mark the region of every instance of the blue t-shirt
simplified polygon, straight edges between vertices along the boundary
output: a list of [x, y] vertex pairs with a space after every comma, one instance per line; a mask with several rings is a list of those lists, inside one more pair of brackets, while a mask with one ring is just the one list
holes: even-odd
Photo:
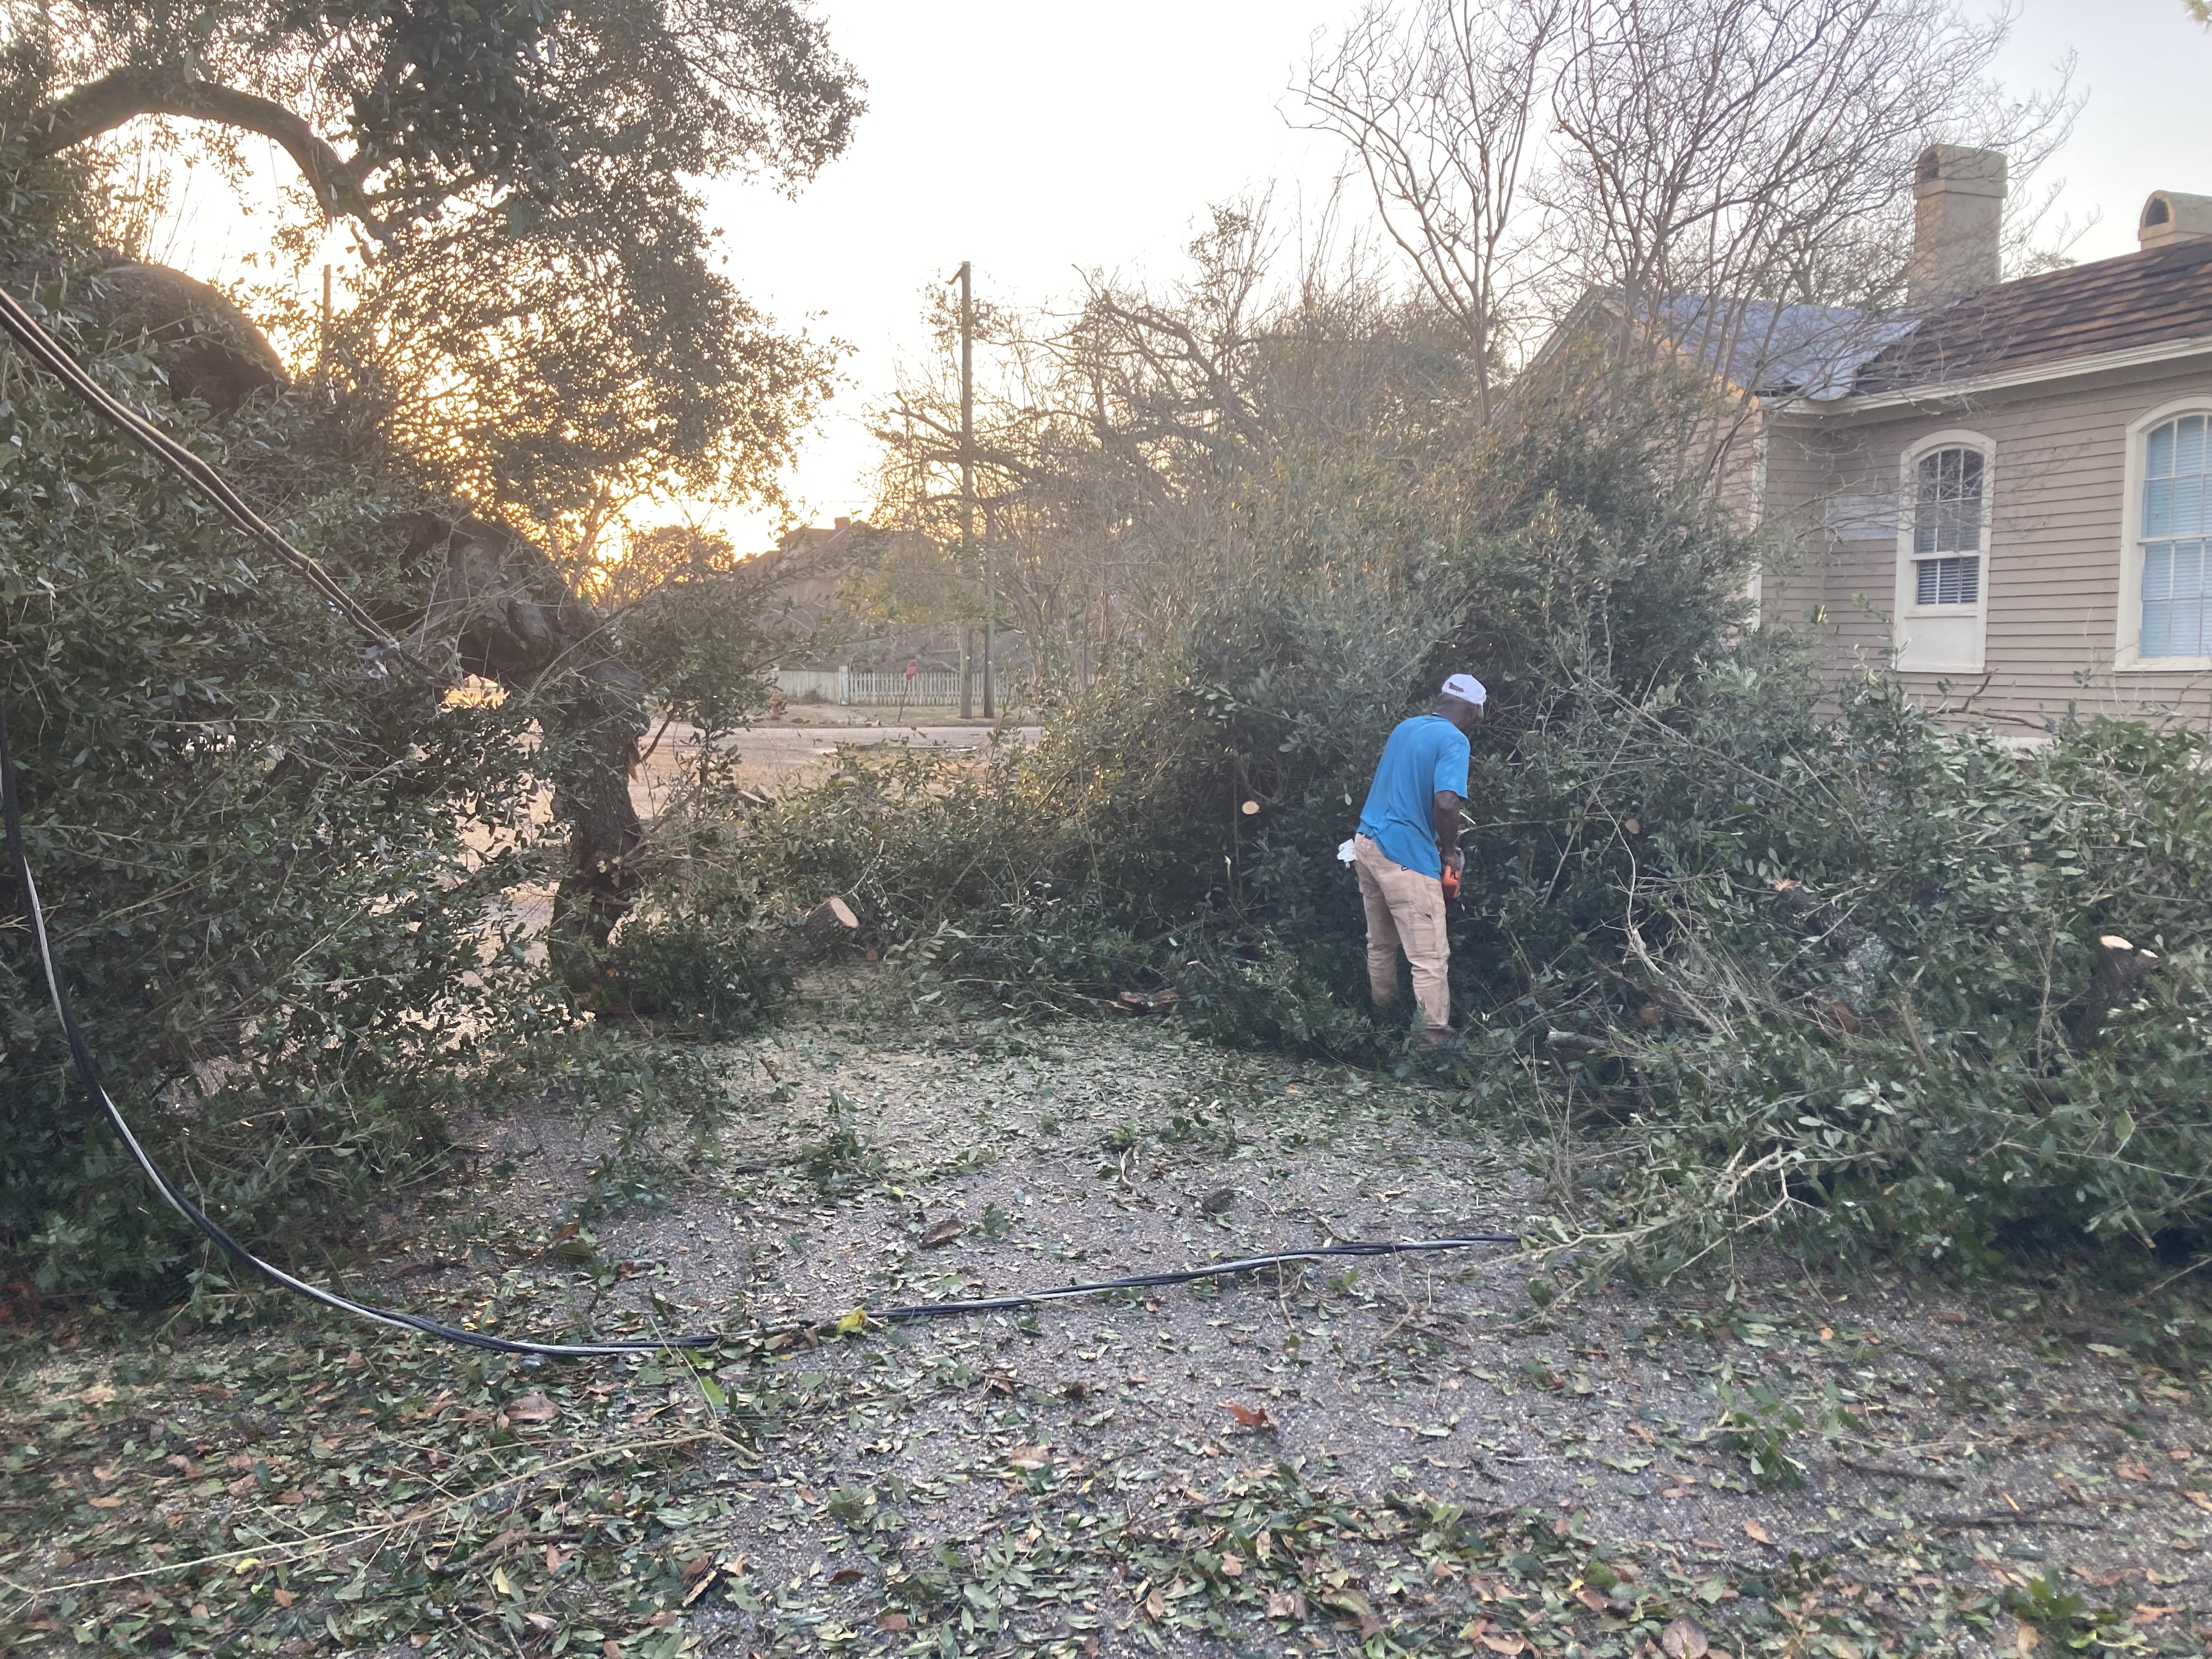
[[1465, 732], [1441, 716], [1428, 714], [1407, 719], [1396, 726], [1387, 741], [1359, 820], [1358, 831], [1374, 841], [1394, 863], [1429, 876], [1441, 878], [1443, 865], [1433, 823], [1433, 796], [1446, 790], [1466, 799], [1469, 785], [1470, 741]]

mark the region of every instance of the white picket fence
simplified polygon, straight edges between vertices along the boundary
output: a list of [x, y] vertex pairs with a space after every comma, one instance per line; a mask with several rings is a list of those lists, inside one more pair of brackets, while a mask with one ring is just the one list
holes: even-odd
[[844, 672], [839, 670], [796, 670], [777, 669], [771, 671], [770, 680], [789, 702], [804, 700], [833, 703], [842, 703]]
[[958, 674], [951, 671], [920, 671], [909, 680], [902, 671], [876, 672], [840, 668], [833, 670], [773, 670], [770, 678], [789, 702], [811, 699], [845, 706], [890, 707], [952, 707], [959, 702]]
[[874, 672], [847, 671], [847, 703], [866, 706], [910, 705], [942, 707], [957, 703], [957, 674], [945, 672], [918, 672], [909, 681], [902, 672]]

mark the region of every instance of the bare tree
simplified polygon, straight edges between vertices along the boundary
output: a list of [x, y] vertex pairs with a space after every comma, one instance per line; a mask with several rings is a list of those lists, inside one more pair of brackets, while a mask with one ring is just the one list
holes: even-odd
[[2031, 173], [2063, 133], [2072, 107], [2063, 91], [2008, 103], [1988, 79], [2010, 20], [1969, 21], [1942, 0], [1575, 0], [1567, 24], [1568, 55], [1555, 94], [1560, 145], [1544, 183], [1568, 270], [1612, 297], [1616, 324], [1644, 349], [1623, 353], [1623, 364], [1642, 366], [1670, 351], [1718, 374], [1734, 407], [1697, 426], [1681, 461], [1691, 474], [1719, 478], [1757, 399], [1815, 362], [1844, 364], [1883, 343], [1903, 295], [1914, 159], [1931, 140], [1954, 140], [2009, 152], [2015, 179]]
[[1388, 234], [1413, 264], [1423, 292], [1465, 332], [1479, 414], [1488, 422], [1515, 294], [1528, 275], [1523, 261], [1538, 237], [1523, 187], [1547, 118], [1566, 15], [1565, 0], [1516, 0], [1494, 6], [1471, 0], [1419, 0], [1401, 21], [1381, 0], [1372, 0], [1329, 55], [1315, 58], [1304, 93], [1315, 127], [1337, 134], [1351, 147]]
[[[1413, 0], [1401, 13], [1376, 0], [1308, 72], [1304, 94], [1316, 125], [1342, 137], [1424, 293], [1467, 332], [1480, 416], [1491, 418], [1499, 383], [1517, 373], [1525, 323], [1560, 323], [1572, 310], [1618, 331], [1610, 383], [1630, 396], [1641, 376], [1688, 363], [1741, 394], [1741, 414], [1779, 362], [1848, 358], [1859, 334], [1875, 343], [1902, 293], [1913, 157], [1931, 140], [2005, 149], [2016, 189], [2063, 137], [2073, 106], [2064, 89], [2008, 100], [1988, 74], [2009, 21], [1969, 21], [1944, 0]], [[1703, 422], [1696, 465], [1711, 471], [1727, 453], [1734, 422]], [[2038, 263], [2015, 231], [2014, 265]]]
[[[1618, 288], [1629, 306], [1686, 294], [1863, 306], [1894, 300], [1905, 252], [1895, 233], [1909, 204], [1912, 160], [1930, 140], [1963, 137], [1993, 149], [2031, 149], [2047, 136], [2060, 102], [2046, 98], [2004, 112], [1993, 106], [1986, 76], [2008, 27], [2004, 17], [1973, 23], [1937, 0], [1578, 0], [1569, 19], [1570, 56], [1556, 94], [1561, 143], [1548, 194], [1584, 274]], [[2015, 156], [2015, 174], [2040, 156]]]
[[[1060, 684], [1079, 683], [1101, 662], [1137, 640], [1237, 533], [1237, 494], [1257, 470], [1296, 471], [1298, 456], [1329, 456], [1427, 424], [1464, 398], [1466, 362], [1456, 325], [1425, 302], [1406, 301], [1322, 240], [1292, 271], [1264, 201], [1215, 208], [1190, 246], [1191, 264], [1183, 280], [1156, 289], [1094, 271], [1072, 312], [987, 309], [979, 324], [975, 463], [986, 533], [997, 562], [1000, 599], [1027, 635], [1040, 673]], [[942, 545], [957, 540], [958, 401], [948, 350], [908, 368], [896, 402], [875, 423], [884, 450], [875, 521], [926, 530]]]
[[[1095, 275], [1073, 316], [985, 307], [977, 319], [980, 356], [975, 459], [983, 534], [996, 562], [1000, 603], [1023, 631], [1039, 673], [1090, 669], [1115, 641], [1126, 597], [1146, 585], [1142, 572], [1167, 556], [1162, 542], [1188, 545], [1177, 531], [1225, 447], [1261, 447], [1267, 435], [1244, 394], [1268, 244], [1261, 212], [1222, 208], [1194, 244], [1195, 275], [1161, 298]], [[876, 520], [923, 530], [945, 546], [957, 542], [958, 397], [949, 349], [906, 369], [896, 401], [877, 423], [885, 449]]]

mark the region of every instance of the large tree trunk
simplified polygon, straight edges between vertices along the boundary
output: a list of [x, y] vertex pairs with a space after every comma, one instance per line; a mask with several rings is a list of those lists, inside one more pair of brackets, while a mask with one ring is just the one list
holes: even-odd
[[556, 895], [548, 941], [550, 958], [565, 984], [583, 994], [598, 985], [610, 934], [630, 907], [642, 876], [636, 861], [644, 835], [629, 791], [639, 739], [647, 726], [644, 680], [614, 655], [603, 617], [572, 593], [541, 550], [499, 526], [471, 516], [452, 522], [425, 514], [412, 524], [407, 567], [424, 582], [428, 598], [421, 611], [392, 622], [428, 656], [446, 651], [457, 672], [480, 676], [534, 701], [549, 761], [556, 815], [571, 824], [571, 855]]
[[[642, 876], [635, 860], [644, 836], [628, 789], [646, 720], [646, 683], [616, 656], [604, 617], [573, 593], [545, 554], [520, 535], [473, 515], [453, 520], [423, 513], [409, 523], [398, 598], [374, 617], [436, 672], [478, 675], [531, 700], [540, 726], [556, 816], [571, 824], [571, 854], [556, 895], [548, 952], [563, 982], [581, 994], [596, 988], [611, 933], [630, 907]], [[106, 270], [94, 291], [95, 310], [109, 325], [135, 328], [180, 349], [171, 386], [228, 411], [255, 391], [285, 384], [282, 362], [253, 324], [216, 291], [164, 267], [122, 264]]]

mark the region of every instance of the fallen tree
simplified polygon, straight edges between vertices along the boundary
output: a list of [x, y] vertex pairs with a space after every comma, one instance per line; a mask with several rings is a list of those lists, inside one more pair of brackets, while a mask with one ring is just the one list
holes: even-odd
[[[422, 512], [406, 523], [405, 549], [391, 568], [365, 573], [378, 591], [406, 596], [372, 611], [330, 589], [360, 624], [391, 643], [404, 638], [404, 668], [450, 686], [471, 675], [530, 700], [542, 727], [557, 816], [572, 825], [572, 855], [556, 895], [548, 945], [556, 969], [573, 990], [593, 992], [607, 946], [640, 879], [637, 856], [644, 835], [628, 788], [646, 718], [647, 684], [617, 653], [605, 617], [572, 590], [544, 552], [512, 532], [471, 515], [451, 520]], [[276, 354], [247, 318], [215, 291], [165, 267], [126, 263], [106, 266], [86, 285], [90, 316], [111, 332], [167, 349], [170, 392], [228, 415], [256, 392], [281, 391], [288, 383]], [[9, 327], [25, 330], [28, 349], [95, 411], [193, 484], [228, 492], [228, 481], [203, 468], [55, 355], [62, 349], [21, 311], [12, 312]], [[290, 564], [327, 587], [329, 577], [234, 499], [230, 510]]]
[[[672, 180], [743, 167], [796, 185], [842, 150], [860, 107], [854, 78], [804, 11], [781, 3], [706, 12], [672, 5], [607, 8], [585, 0], [498, 15], [367, 3], [305, 14], [245, 0], [203, 9], [189, 27], [159, 12], [89, 1], [11, 14], [18, 46], [0, 91], [0, 167], [45, 204], [9, 230], [11, 285], [53, 282], [64, 309], [71, 287], [94, 329], [160, 349], [170, 396], [224, 417], [287, 384], [282, 362], [258, 328], [225, 298], [180, 272], [84, 250], [100, 172], [87, 147], [142, 116], [170, 118], [270, 139], [283, 148], [326, 218], [352, 221], [374, 243], [357, 304], [329, 341], [343, 416], [428, 491], [473, 506], [404, 520], [352, 574], [379, 596], [378, 617], [447, 672], [479, 674], [529, 698], [545, 726], [557, 809], [574, 831], [553, 927], [555, 957], [571, 985], [586, 985], [637, 886], [641, 830], [625, 784], [642, 728], [645, 686], [542, 544], [581, 510], [592, 535], [643, 479], [723, 491], [761, 485], [788, 454], [790, 435], [824, 387], [826, 359], [764, 328], [706, 259], [699, 204]], [[608, 128], [612, 106], [652, 117]], [[489, 234], [497, 258], [474, 252]]]
[[[614, 932], [640, 892], [641, 831], [627, 789], [648, 686], [573, 578], [646, 488], [744, 495], [770, 480], [828, 380], [828, 355], [769, 325], [723, 279], [689, 178], [742, 169], [793, 187], [841, 150], [860, 106], [853, 75], [799, 6], [320, 7], [235, 0], [182, 12], [87, 0], [58, 8], [13, 5], [0, 85], [0, 281], [30, 304], [96, 381], [191, 451], [331, 574], [325, 592], [303, 584], [76, 398], [7, 353], [0, 429], [4, 644], [30, 841], [112, 1089], [249, 1243], [280, 1255], [341, 1243], [364, 1192], [435, 1168], [447, 1101], [491, 1053], [572, 1017], [501, 908], [520, 884], [557, 882], [549, 955], [567, 986], [601, 995]], [[310, 386], [295, 385], [253, 323], [191, 277], [119, 256], [115, 165], [152, 117], [182, 124], [222, 158], [245, 133], [275, 138], [327, 215], [361, 228], [366, 259]], [[70, 1095], [30, 963], [0, 940], [0, 1244], [8, 1273], [49, 1291], [173, 1293], [189, 1258], [166, 1218], [146, 1210]], [[402, 640], [422, 674], [365, 651], [337, 614], [357, 607]], [[550, 845], [535, 809], [544, 780], [563, 834]], [[470, 674], [506, 696], [448, 697]]]

